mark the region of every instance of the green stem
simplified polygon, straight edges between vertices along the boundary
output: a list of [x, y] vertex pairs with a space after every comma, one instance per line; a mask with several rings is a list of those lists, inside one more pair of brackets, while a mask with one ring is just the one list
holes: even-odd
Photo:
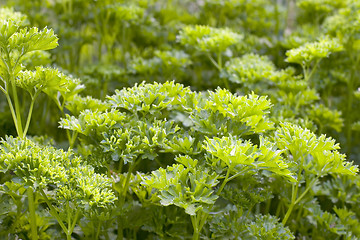
[[20, 136], [18, 124], [16, 119], [17, 119], [15, 111], [13, 106], [12, 101], [9, 94], [6, 94], [7, 101], [9, 106], [10, 110], [14, 123], [18, 136], [19, 134]]
[[95, 239], [98, 240], [99, 238], [101, 227], [101, 220], [97, 225], [97, 229]]
[[[231, 177], [229, 177], [230, 173], [232, 169], [233, 168], [229, 167], [226, 174], [225, 178], [223, 182], [219, 188], [216, 194], [219, 196], [226, 184], [228, 182], [238, 176], [242, 174], [245, 171], [242, 171], [236, 174]], [[199, 237], [199, 233], [200, 233], [203, 227], [204, 226], [209, 215], [208, 213], [204, 213], [199, 216], [198, 217], [199, 225], [198, 223], [197, 228], [198, 234], [197, 232], [197, 237]]]
[[199, 238], [199, 224], [197, 216], [195, 215], [196, 216], [191, 216], [191, 220], [193, 227], [194, 231], [193, 235], [192, 240], [198, 240]]
[[293, 209], [295, 205], [294, 203], [291, 203], [289, 209], [288, 207], [288, 211], [287, 211], [285, 216], [282, 222], [282, 224], [284, 224], [285, 225]]
[[50, 210], [50, 213], [55, 217], [65, 234], [67, 234], [68, 230], [67, 228], [62, 221], [58, 213], [54, 207], [52, 205], [46, 195], [42, 189], [40, 189], [40, 192], [44, 199]]
[[305, 158], [301, 157], [299, 167], [300, 165], [300, 167], [297, 174], [297, 181], [296, 183], [292, 185], [292, 191], [291, 202], [289, 207], [282, 222], [285, 226], [285, 224], [290, 216], [291, 213], [296, 203], [295, 203], [297, 198], [300, 181], [301, 174], [303, 169], [303, 165], [304, 159]]
[[292, 32], [294, 23], [294, 17], [296, 17], [296, 12], [294, 6], [294, 0], [290, 0], [286, 1], [286, 14], [285, 19], [286, 19], [285, 23], [285, 27], [283, 33], [283, 37], [285, 38], [288, 34]]
[[267, 200], [265, 207], [265, 212], [263, 213], [268, 214], [269, 213], [271, 205], [272, 199], [271, 197], [269, 200], [268, 198], [268, 202]]
[[227, 179], [227, 182], [229, 182], [235, 178], [236, 178], [245, 172], [246, 171], [243, 171], [239, 172], [233, 175]]
[[280, 215], [281, 210], [283, 205], [281, 198], [280, 200], [277, 207], [275, 214], [276, 217], [279, 217]]
[[228, 181], [231, 170], [231, 168], [229, 167], [226, 174], [225, 178], [223, 182], [219, 188], [217, 192], [218, 197], [219, 196], [226, 184], [229, 180]]
[[78, 135], [78, 132], [73, 131], [70, 138], [69, 147], [72, 149], [74, 145]]
[[[196, 230], [194, 227], [194, 231], [193, 240], [195, 239], [199, 239], [199, 234], [204, 226], [209, 215], [209, 213], [203, 213], [197, 217], [196, 226]], [[230, 179], [234, 179], [233, 178], [229, 178], [230, 173], [232, 169], [229, 167], [226, 174], [225, 178], [223, 182], [219, 188], [216, 194], [219, 195], [222, 191], [226, 184], [226, 183], [230, 181]]]
[[[220, 51], [217, 55], [218, 59], [217, 64], [219, 71], [221, 72], [223, 68], [222, 63], [222, 56]], [[226, 77], [223, 77], [225, 87], [229, 90], [230, 90], [230, 88], [228, 80]]]
[[73, 0], [69, 0], [69, 11], [71, 15], [73, 11]]
[[78, 220], [79, 214], [80, 214], [80, 210], [78, 209], [75, 214], [75, 218], [74, 216], [73, 221], [70, 227], [70, 229], [68, 229], [68, 231], [70, 235], [70, 237], [73, 232], [75, 227]]
[[245, 167], [243, 170], [233, 175], [227, 179], [227, 183], [228, 182], [243, 174], [247, 171], [248, 168]]
[[217, 63], [219, 67], [219, 70], [222, 70], [222, 56], [220, 51], [217, 55], [218, 59], [217, 58]]
[[133, 235], [133, 240], [137, 240], [137, 233], [138, 229], [135, 229], [132, 231]]
[[132, 162], [131, 163], [128, 170], [123, 188], [124, 191], [122, 192], [125, 199], [126, 196], [129, 184], [131, 175], [133, 170], [134, 170], [136, 163], [138, 159], [138, 158]]
[[304, 80], [308, 79], [308, 68], [306, 66], [302, 65], [303, 72], [304, 78]]
[[[6, 48], [5, 51], [5, 56], [6, 54], [7, 61], [3, 58], [1, 58], [4, 64], [6, 65], [9, 76], [8, 80], [5, 82], [6, 86], [5, 85], [6, 91], [5, 91], [6, 96], [11, 112], [18, 136], [21, 138], [23, 138], [22, 122], [21, 121], [20, 109], [18, 97], [16, 89], [15, 80], [13, 70], [16, 66], [21, 56], [18, 58], [14, 66], [11, 65], [11, 60], [10, 53]], [[12, 90], [14, 98], [14, 106], [12, 103], [9, 92], [10, 92], [9, 85], [11, 85]], [[15, 104], [15, 109], [14, 107]]]
[[71, 233], [69, 233], [69, 229], [71, 228], [71, 217], [72, 213], [71, 215], [71, 210], [69, 206], [69, 202], [66, 203], [67, 215], [67, 219], [68, 217], [67, 221], [68, 225], [66, 234], [67, 236], [67, 240], [71, 239]]
[[26, 136], [31, 120], [34, 104], [37, 97], [39, 93], [40, 92], [36, 92], [34, 96], [33, 98], [32, 96], [32, 98], [28, 114], [26, 124], [24, 130], [24, 136]]
[[204, 215], [203, 213], [200, 219], [199, 229], [199, 233], [200, 233], [203, 227], [204, 226], [209, 215], [208, 213], [204, 213]]
[[218, 70], [221, 71], [221, 69], [219, 65], [218, 64], [210, 54], [207, 55], [209, 59]]
[[105, 100], [108, 90], [108, 84], [109, 80], [106, 76], [104, 79], [104, 82], [101, 96], [101, 100]]
[[30, 221], [31, 232], [32, 240], [37, 240], [38, 238], [37, 230], [36, 217], [35, 207], [34, 198], [34, 193], [32, 187], [27, 188], [28, 201], [30, 217], [29, 223]]
[[69, 130], [67, 128], [66, 130], [66, 134], [68, 139], [69, 145], [70, 147], [71, 143], [71, 134]]
[[[290, 216], [295, 205], [296, 205], [304, 198], [308, 191], [312, 188], [316, 181], [317, 181], [318, 177], [317, 177], [313, 179], [306, 188], [304, 192], [296, 199], [296, 197], [294, 194], [295, 198], [292, 197], [292, 201], [288, 210], [286, 213], [284, 218], [282, 222], [285, 225], [287, 221]], [[296, 190], [295, 194], [297, 194], [297, 187]]]
[[120, 159], [118, 169], [118, 173], [121, 173], [123, 169], [124, 164], [124, 160]]
[[299, 187], [300, 182], [298, 182], [300, 181], [296, 182], [296, 185], [292, 185], [292, 193], [291, 202], [295, 202], [296, 200]]
[[10, 77], [10, 81], [12, 88], [12, 92], [13, 92], [15, 108], [16, 116], [16, 120], [18, 125], [19, 133], [18, 133], [20, 138], [24, 138], [23, 130], [22, 126], [21, 113], [21, 109], [20, 107], [18, 95], [15, 83], [15, 80], [13, 74], [11, 73]]
[[295, 202], [295, 205], [299, 203], [305, 196], [310, 189], [311, 189], [318, 179], [318, 177], [317, 177], [313, 179], [310, 183], [305, 190]]
[[[314, 73], [318, 65], [321, 60], [322, 59], [318, 59], [315, 64], [314, 66], [308, 75], [306, 76], [305, 81], [308, 81], [306, 82], [310, 81], [310, 79]], [[312, 85], [314, 85], [313, 83]]]
[[61, 2], [63, 3], [62, 6], [64, 10], [64, 13], [67, 13], [67, 8], [66, 1]]
[[247, 215], [246, 213], [246, 218], [249, 218], [249, 216], [252, 210], [255, 205], [256, 204], [252, 204], [248, 210]]
[[[134, 169], [139, 158], [139, 157], [137, 158], [131, 162], [127, 173], [125, 181], [122, 185], [122, 192], [119, 192], [119, 202], [118, 206], [121, 208], [123, 207], [126, 197], [130, 180], [131, 174]], [[117, 220], [118, 222], [118, 233], [117, 240], [119, 240], [123, 239], [123, 223], [122, 225], [123, 219], [121, 215], [119, 215]]]
[[1, 86], [0, 85], [0, 89], [6, 96], [7, 93], [5, 89]]
[[291, 202], [289, 207], [282, 222], [285, 226], [285, 224], [290, 216], [296, 203], [295, 203], [297, 196], [298, 189], [299, 183], [298, 181], [296, 184], [296, 186], [292, 185], [292, 193]]
[[118, 224], [117, 233], [117, 240], [122, 240], [123, 238], [123, 226], [122, 224], [123, 218], [119, 215], [117, 219]]

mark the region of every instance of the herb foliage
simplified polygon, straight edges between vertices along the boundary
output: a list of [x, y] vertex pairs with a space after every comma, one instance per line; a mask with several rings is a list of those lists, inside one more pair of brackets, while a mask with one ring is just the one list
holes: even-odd
[[232, 0], [178, 1], [109, 0], [103, 1], [63, 0], [10, 0], [2, 3], [0, 10], [0, 156], [0, 238], [9, 239], [285, 239], [358, 239], [360, 179], [358, 173], [360, 116], [355, 110], [359, 104], [359, 2], [352, 0], [341, 1], [313, 0], [285, 1], [272, 0], [236, 1]]

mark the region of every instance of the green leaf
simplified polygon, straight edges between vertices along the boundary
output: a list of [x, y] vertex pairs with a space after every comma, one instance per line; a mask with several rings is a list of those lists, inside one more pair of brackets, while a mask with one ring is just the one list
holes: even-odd
[[171, 205], [175, 205], [184, 209], [187, 214], [192, 215], [196, 215], [199, 210], [207, 212], [215, 202], [218, 196], [214, 194], [212, 188], [218, 184], [218, 176], [214, 173], [210, 174], [207, 169], [202, 171], [190, 168], [185, 168], [184, 165], [179, 164], [175, 164], [165, 169], [161, 168], [155, 171], [153, 171], [151, 176], [145, 176], [141, 184], [148, 187], [153, 188], [158, 190], [158, 195], [160, 199], [160, 203], [165, 206]]
[[35, 27], [29, 29], [25, 28], [15, 33], [11, 36], [9, 40], [9, 44], [10, 48], [14, 49], [18, 49], [18, 51], [24, 54], [25, 53], [38, 50], [48, 50], [56, 48], [58, 45], [58, 39], [54, 33], [52, 29], [44, 28], [41, 32]]
[[320, 176], [337, 173], [339, 174], [354, 175], [358, 172], [358, 167], [345, 160], [345, 155], [338, 152], [339, 146], [332, 138], [326, 138], [325, 134], [318, 137], [313, 133], [308, 130], [289, 123], [283, 123], [280, 128], [275, 133], [275, 138], [278, 144], [279, 148], [290, 152], [293, 158], [288, 158], [289, 162], [295, 161], [299, 169], [303, 169], [307, 172]]
[[207, 96], [202, 94], [199, 96], [202, 98], [200, 102], [194, 106], [195, 110], [190, 116], [197, 130], [204, 133], [212, 135], [227, 135], [231, 134], [236, 135], [247, 135], [265, 132], [273, 128], [273, 123], [269, 121], [266, 117], [271, 106], [270, 101], [265, 98], [267, 97], [261, 97], [254, 94], [251, 94], [247, 96], [235, 96], [228, 90], [218, 88], [215, 92], [209, 91]]
[[107, 97], [109, 102], [113, 108], [117, 108], [122, 110], [126, 110], [134, 114], [138, 113], [144, 115], [148, 114], [148, 117], [156, 117], [155, 114], [159, 115], [159, 112], [180, 104], [183, 102], [182, 97], [190, 91], [189, 88], [185, 88], [183, 85], [172, 82], [167, 82], [163, 84], [156, 83], [152, 84], [148, 84], [142, 83], [139, 85], [135, 85], [134, 87], [121, 90], [116, 90], [114, 95]]
[[237, 83], [242, 83], [246, 84], [255, 83], [268, 78], [273, 74], [275, 70], [275, 66], [270, 60], [270, 59], [265, 56], [261, 56], [253, 54], [246, 54], [239, 58], [233, 58], [226, 63], [225, 70], [226, 74], [230, 81]]
[[16, 79], [16, 85], [28, 91], [32, 97], [36, 92], [41, 91], [47, 94], [49, 97], [57, 99], [57, 91], [64, 92], [68, 92], [67, 85], [68, 81], [66, 76], [58, 71], [57, 69], [40, 67], [35, 67], [35, 71], [27, 71], [29, 70], [20, 71]]
[[60, 127], [66, 129], [72, 130], [85, 135], [88, 136], [92, 134], [95, 136], [100, 136], [122, 122], [125, 118], [124, 114], [116, 110], [112, 110], [108, 112], [101, 113], [97, 112], [93, 112], [87, 109], [85, 111], [81, 112], [78, 118], [74, 117], [75, 116], [66, 115], [66, 117], [61, 119], [60, 123]]
[[332, 53], [342, 51], [343, 47], [340, 42], [336, 39], [331, 39], [328, 37], [324, 37], [318, 41], [311, 43], [307, 43], [300, 47], [295, 49], [292, 49], [286, 52], [287, 57], [286, 61], [293, 63], [297, 63], [304, 66], [309, 66], [309, 64], [315, 60], [328, 57]]
[[213, 28], [208, 26], [197, 25], [193, 26], [186, 26], [182, 29], [177, 37], [179, 41], [182, 45], [195, 47], [198, 50], [204, 52], [222, 53], [228, 48], [233, 45], [241, 43], [243, 36], [233, 31], [228, 28]]
[[87, 109], [93, 112], [103, 112], [110, 109], [110, 104], [94, 98], [90, 96], [84, 97], [78, 96], [80, 95], [75, 94], [70, 101], [65, 102], [65, 107], [74, 115], [79, 117], [80, 113]]
[[20, 26], [24, 26], [28, 24], [27, 17], [27, 16], [20, 12], [15, 12], [13, 8], [3, 7], [1, 8], [0, 9], [0, 21], [12, 21], [18, 25]]
[[233, 137], [223, 137], [221, 138], [211, 138], [213, 139], [206, 138], [203, 147], [210, 154], [215, 157], [215, 159], [209, 158], [213, 161], [221, 160], [223, 166], [231, 170], [231, 174], [237, 174], [245, 169], [247, 173], [253, 170], [267, 170], [277, 175], [285, 177], [291, 181], [295, 181], [292, 172], [288, 170], [288, 166], [281, 156], [282, 151], [278, 150], [275, 144], [271, 143], [264, 138], [260, 137], [260, 147], [254, 145], [249, 141], [244, 141], [240, 139], [239, 140]]

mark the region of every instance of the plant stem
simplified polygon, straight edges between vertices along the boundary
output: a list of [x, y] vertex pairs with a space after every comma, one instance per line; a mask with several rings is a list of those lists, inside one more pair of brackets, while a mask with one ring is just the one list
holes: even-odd
[[45, 193], [41, 188], [40, 191], [40, 192], [48, 206], [50, 210], [50, 212], [56, 219], [66, 235], [67, 231], [68, 233], [68, 230], [62, 221], [59, 215], [56, 210], [52, 205], [47, 197]]
[[101, 220], [97, 225], [97, 229], [95, 239], [96, 240], [100, 239], [99, 238], [99, 236], [101, 228]]
[[292, 191], [291, 202], [289, 207], [282, 222], [285, 225], [296, 203], [295, 203], [297, 198], [299, 185], [300, 183], [300, 179], [303, 168], [304, 157], [301, 157], [300, 160], [299, 169], [297, 175], [297, 182], [295, 183], [296, 185], [293, 184], [292, 187]]
[[287, 212], [286, 213], [284, 218], [282, 222], [283, 225], [285, 225], [293, 209], [295, 205], [293, 202], [289, 205], [291, 206], [289, 207]]
[[29, 223], [30, 221], [31, 232], [32, 240], [37, 240], [38, 238], [37, 230], [36, 217], [35, 207], [34, 198], [34, 193], [32, 187], [27, 188], [28, 201], [30, 217]]
[[108, 90], [108, 85], [109, 81], [108, 76], [107, 78], [105, 75], [104, 80], [101, 96], [101, 100], [105, 100]]
[[271, 205], [272, 199], [271, 197], [269, 200], [268, 198], [268, 202], [267, 200], [265, 207], [265, 212], [263, 213], [268, 214], [269, 213]]
[[299, 203], [305, 196], [307, 193], [312, 187], [315, 183], [317, 181], [318, 177], [317, 177], [313, 179], [306, 188], [304, 192], [296, 199], [297, 191], [298, 188], [295, 189], [295, 193], [296, 194], [292, 195], [296, 197], [292, 197], [292, 201], [288, 210], [286, 213], [284, 218], [282, 222], [285, 225], [295, 205]]
[[[23, 138], [22, 121], [21, 123], [20, 109], [18, 97], [16, 89], [15, 80], [13, 71], [22, 55], [18, 58], [14, 66], [12, 66], [11, 62], [10, 53], [7, 49], [3, 49], [5, 50], [6, 60], [2, 58], [1, 58], [3, 62], [7, 67], [7, 72], [8, 70], [9, 77], [5, 82], [5, 93], [10, 109], [17, 133], [20, 138]], [[10, 91], [9, 86], [10, 84], [13, 93], [14, 99], [14, 104], [13, 106], [12, 101], [10, 95]], [[15, 109], [14, 107], [15, 104]]]
[[[133, 171], [139, 158], [139, 157], [135, 159], [130, 163], [130, 165], [128, 171], [126, 175], [125, 182], [121, 184], [122, 188], [122, 192], [119, 192], [119, 205], [118, 203], [119, 208], [122, 208], [124, 204], [130, 181], [132, 171]], [[119, 240], [123, 239], [123, 223], [122, 225], [123, 219], [121, 215], [119, 215], [117, 220], [118, 224], [118, 233], [117, 240]]]
[[[312, 69], [309, 74], [306, 75], [305, 80], [307, 82], [311, 81], [310, 80], [310, 79], [314, 73], [317, 67], [321, 60], [322, 59], [318, 59], [315, 63], [314, 67]], [[312, 83], [313, 87], [312, 85], [313, 88], [315, 84], [313, 83]]]
[[19, 100], [15, 83], [15, 80], [13, 74], [11, 73], [10, 77], [11, 87], [12, 85], [12, 90], [14, 98], [15, 109], [16, 115], [16, 120], [18, 125], [19, 131], [19, 137], [23, 139], [24, 137], [22, 125], [21, 114], [21, 110], [19, 102]]
[[280, 212], [281, 212], [283, 204], [282, 205], [282, 201], [280, 198], [280, 200], [277, 207], [276, 211], [275, 216], [278, 217], [280, 216]]
[[[204, 212], [202, 215], [200, 211], [199, 216], [195, 217], [195, 222], [192, 217], [192, 219], [194, 230], [193, 240], [195, 240], [199, 239], [199, 235], [203, 227], [204, 226], [209, 215], [209, 214]], [[229, 167], [226, 174], [225, 178], [223, 182], [219, 188], [217, 192], [217, 195], [221, 195], [220, 194], [228, 181], [230, 180], [229, 176], [232, 169]], [[193, 224], [195, 223], [196, 225]]]
[[220, 194], [228, 181], [231, 169], [230, 167], [229, 167], [226, 174], [225, 178], [223, 182], [219, 188], [217, 192], [217, 195], [221, 195]]
[[295, 202], [295, 205], [299, 203], [302, 199], [313, 186], [315, 184], [319, 177], [315, 177], [317, 178], [314, 178], [306, 188], [305, 190]]
[[5, 89], [0, 85], [0, 89], [6, 96], [7, 93]]
[[73, 222], [71, 226], [71, 231], [72, 233], [74, 228], [75, 228], [80, 212], [80, 210], [78, 209], [75, 214], [75, 216], [73, 220]]
[[19, 127], [18, 127], [16, 114], [13, 106], [12, 101], [9, 94], [6, 94], [7, 101], [9, 105], [10, 110], [13, 120], [18, 136], [20, 134], [19, 131]]
[[71, 240], [71, 235], [73, 232], [77, 222], [80, 212], [80, 210], [78, 209], [75, 214], [75, 216], [72, 221], [72, 223], [69, 229], [68, 230], [69, 236], [70, 234], [70, 238]]
[[192, 240], [198, 240], [199, 238], [199, 224], [197, 216], [195, 215], [196, 216], [191, 216], [191, 219], [194, 231], [193, 235]]
[[66, 203], [67, 217], [68, 218], [67, 221], [68, 225], [66, 234], [67, 236], [67, 240], [71, 240], [71, 233], [69, 233], [69, 229], [71, 228], [71, 210], [69, 206], [69, 202]]
[[221, 69], [219, 65], [218, 64], [210, 54], [207, 55], [209, 59], [216, 68], [220, 71]]
[[[222, 56], [220, 51], [218, 54], [218, 59], [217, 63], [219, 71], [221, 72], [223, 67], [222, 64]], [[230, 89], [230, 88], [228, 80], [226, 77], [223, 77], [224, 82], [225, 86], [229, 91]]]
[[216, 55], [218, 55], [218, 62], [219, 70], [222, 70], [222, 61], [221, 52], [220, 52]]
[[31, 120], [34, 104], [37, 97], [39, 93], [40, 92], [36, 92], [34, 96], [31, 101], [29, 110], [26, 123], [24, 130], [24, 136], [26, 136], [27, 131], [28, 131]]
[[78, 134], [78, 132], [74, 132], [74, 130], [71, 134], [71, 136], [69, 130], [67, 130], [69, 142], [69, 148], [73, 149], [73, 147], [77, 138]]
[[123, 226], [122, 224], [123, 218], [119, 215], [117, 219], [118, 224], [117, 233], [117, 240], [122, 240], [123, 238]]

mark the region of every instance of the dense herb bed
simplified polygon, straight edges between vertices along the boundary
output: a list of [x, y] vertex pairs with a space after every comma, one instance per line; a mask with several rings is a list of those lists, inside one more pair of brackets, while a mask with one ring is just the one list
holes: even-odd
[[360, 4], [354, 0], [300, 0], [296, 1], [268, 0], [215, 0], [193, 1], [113, 0], [95, 1], [73, 0], [7, 0], [0, 7], [0, 165], [0, 239], [302, 239], [360, 239], [360, 179], [358, 174], [360, 115], [356, 110], [359, 106], [360, 20]]

